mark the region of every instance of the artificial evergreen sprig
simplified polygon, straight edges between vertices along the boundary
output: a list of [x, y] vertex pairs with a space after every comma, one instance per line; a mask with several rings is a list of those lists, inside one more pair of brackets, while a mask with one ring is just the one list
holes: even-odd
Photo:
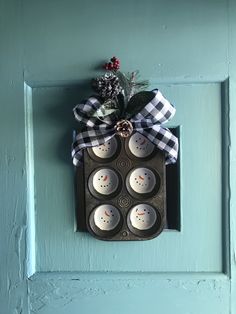
[[[94, 90], [99, 96], [103, 100], [102, 110], [104, 115], [106, 115], [106, 109], [110, 111], [111, 108], [115, 110], [119, 111], [119, 115], [123, 118], [128, 114], [132, 114], [132, 106], [135, 113], [135, 105], [141, 105], [136, 102], [139, 102], [139, 95], [137, 95], [139, 92], [145, 90], [149, 84], [147, 80], [143, 81], [139, 80], [139, 71], [134, 71], [130, 73], [124, 73], [119, 71], [120, 67], [120, 60], [115, 56], [110, 59], [110, 61], [104, 64], [103, 68], [108, 71], [103, 76], [96, 78], [92, 80], [92, 86]], [[134, 99], [131, 98], [136, 95]], [[127, 112], [127, 108], [129, 109]]]
[[139, 70], [137, 70], [130, 73], [128, 72], [126, 75], [128, 81], [130, 85], [130, 95], [129, 99], [135, 94], [148, 88], [149, 84], [148, 80], [139, 80], [140, 77]]

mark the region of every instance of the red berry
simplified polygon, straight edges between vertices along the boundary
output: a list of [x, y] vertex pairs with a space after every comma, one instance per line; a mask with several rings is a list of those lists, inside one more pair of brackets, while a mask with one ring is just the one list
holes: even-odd
[[112, 70], [113, 69], [113, 65], [110, 61], [108, 64], [108, 70]]
[[104, 64], [104, 69], [112, 71], [113, 70], [117, 71], [120, 67], [120, 60], [114, 56], [110, 59], [110, 62]]
[[120, 67], [120, 63], [117, 62], [113, 64], [113, 66], [118, 67]]
[[104, 67], [104, 69], [108, 70], [108, 66], [109, 68], [108, 63], [105, 63], [103, 67]]
[[115, 62], [118, 60], [114, 55], [110, 60], [110, 61]]

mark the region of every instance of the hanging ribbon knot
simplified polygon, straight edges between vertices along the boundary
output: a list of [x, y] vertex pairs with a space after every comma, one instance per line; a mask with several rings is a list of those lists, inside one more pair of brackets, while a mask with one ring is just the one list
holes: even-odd
[[97, 98], [91, 97], [83, 103], [77, 105], [73, 110], [76, 120], [80, 122], [83, 126], [82, 131], [77, 134], [72, 145], [72, 152], [73, 164], [76, 166], [82, 162], [83, 154], [82, 152], [84, 148], [92, 147], [102, 145], [117, 134], [123, 137], [127, 137], [131, 135], [133, 131], [142, 134], [161, 150], [166, 154], [166, 164], [175, 163], [177, 159], [178, 151], [178, 139], [173, 135], [169, 129], [162, 126], [164, 124], [168, 122], [174, 115], [176, 110], [170, 103], [161, 93], [158, 89], [152, 90], [153, 96], [152, 100], [147, 103], [139, 113], [135, 114], [128, 119], [118, 119], [116, 114], [112, 113], [102, 118], [99, 117], [98, 113], [101, 106], [102, 105]]

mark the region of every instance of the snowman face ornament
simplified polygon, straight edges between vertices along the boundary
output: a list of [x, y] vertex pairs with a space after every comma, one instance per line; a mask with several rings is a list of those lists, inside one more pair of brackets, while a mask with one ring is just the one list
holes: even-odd
[[115, 155], [118, 148], [118, 146], [116, 138], [112, 137], [114, 138], [112, 138], [104, 143], [104, 144], [94, 147], [92, 147], [92, 150], [95, 155], [96, 156], [102, 159], [108, 159], [114, 156]]
[[139, 194], [146, 194], [151, 192], [155, 189], [156, 185], [156, 177], [154, 173], [150, 169], [141, 167], [143, 168], [137, 168], [131, 172], [130, 176], [129, 177], [129, 181], [128, 183], [132, 190]]
[[138, 204], [131, 209], [129, 217], [130, 221], [132, 227], [137, 229], [140, 230], [147, 230], [152, 228], [156, 222], [157, 220], [157, 215], [155, 209], [151, 206], [147, 204]]
[[97, 171], [96, 171], [92, 178], [92, 186], [94, 190], [100, 194], [104, 195], [108, 195], [112, 194], [117, 191], [119, 183], [119, 179], [117, 174], [116, 173], [116, 172], [111, 169], [107, 168], [103, 168]]
[[118, 225], [120, 221], [120, 214], [118, 210], [113, 206], [108, 204], [104, 204], [99, 206], [95, 209], [93, 219], [94, 219], [94, 223], [96, 227], [103, 231], [110, 231], [115, 229]]
[[146, 137], [141, 134], [137, 132], [130, 137], [130, 139], [128, 145], [130, 152], [136, 157], [141, 158], [145, 158], [151, 155], [153, 152], [155, 148], [155, 147]]

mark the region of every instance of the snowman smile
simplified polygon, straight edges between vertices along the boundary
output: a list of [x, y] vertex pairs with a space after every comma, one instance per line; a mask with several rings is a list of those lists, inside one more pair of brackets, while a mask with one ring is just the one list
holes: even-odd
[[106, 174], [103, 180], [104, 181], [105, 181], [109, 178], [108, 177]]
[[101, 147], [99, 147], [100, 150], [104, 152], [104, 151], [107, 152], [108, 152], [109, 149], [110, 151], [110, 147], [107, 146], [111, 144], [110, 143], [109, 141], [107, 145], [106, 144], [102, 144]]
[[150, 179], [150, 176], [146, 173], [142, 176], [143, 175], [139, 175], [135, 178], [134, 179], [136, 184], [137, 184], [143, 187], [144, 186], [148, 186], [148, 183]]

